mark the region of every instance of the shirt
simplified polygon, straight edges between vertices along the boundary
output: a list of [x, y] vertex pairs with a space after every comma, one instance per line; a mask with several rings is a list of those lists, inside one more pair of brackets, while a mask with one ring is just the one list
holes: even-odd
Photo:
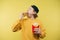
[[[39, 28], [40, 31], [37, 33], [41, 33], [41, 37], [39, 38], [44, 38], [45, 36], [45, 31], [43, 26], [41, 22], [38, 18], [34, 19], [31, 19], [27, 17], [22, 18], [24, 19], [19, 20], [19, 23], [14, 27], [13, 31], [16, 32], [16, 31], [21, 29], [22, 31], [21, 30], [22, 34], [22, 40], [36, 40], [33, 35], [34, 32], [32, 32], [37, 30], [39, 30], [35, 28]], [[32, 26], [33, 24], [35, 27]], [[40, 26], [38, 27], [35, 26]], [[33, 31], [33, 29], [34, 29], [34, 30]]]
[[41, 29], [39, 30], [43, 30], [43, 27], [39, 19], [37, 17], [36, 19], [24, 18], [24, 19], [20, 21], [20, 22], [22, 29], [22, 40], [36, 40], [33, 36], [33, 31], [32, 33], [33, 29], [32, 26], [34, 23], [38, 23], [39, 27], [36, 27]]

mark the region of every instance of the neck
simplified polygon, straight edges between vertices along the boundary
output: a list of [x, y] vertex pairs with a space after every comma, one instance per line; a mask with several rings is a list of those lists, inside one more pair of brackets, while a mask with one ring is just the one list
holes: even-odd
[[33, 21], [34, 17], [34, 16], [30, 14], [29, 16], [28, 14], [28, 18], [32, 19]]
[[32, 15], [30, 19], [32, 19], [33, 21], [34, 17]]

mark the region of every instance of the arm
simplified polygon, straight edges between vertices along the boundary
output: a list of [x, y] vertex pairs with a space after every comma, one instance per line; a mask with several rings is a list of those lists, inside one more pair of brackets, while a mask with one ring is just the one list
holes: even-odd
[[44, 38], [46, 35], [46, 34], [45, 30], [41, 30], [41, 33], [40, 38]]
[[40, 24], [40, 38], [45, 38], [46, 34], [46, 32], [44, 31], [46, 31], [42, 24]]
[[15, 25], [13, 27], [12, 31], [15, 32], [16, 32], [22, 28], [21, 25], [22, 27], [20, 19], [19, 22]]
[[13, 26], [15, 27], [11, 30], [14, 32], [15, 32], [21, 29], [22, 28], [23, 20], [24, 20], [23, 17], [24, 17], [28, 14], [26, 13], [21, 13], [17, 24]]

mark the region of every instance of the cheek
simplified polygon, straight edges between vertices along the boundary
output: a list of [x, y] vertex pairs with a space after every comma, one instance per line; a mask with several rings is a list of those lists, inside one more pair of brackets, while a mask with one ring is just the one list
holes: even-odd
[[27, 12], [30, 14], [34, 13], [30, 10]]

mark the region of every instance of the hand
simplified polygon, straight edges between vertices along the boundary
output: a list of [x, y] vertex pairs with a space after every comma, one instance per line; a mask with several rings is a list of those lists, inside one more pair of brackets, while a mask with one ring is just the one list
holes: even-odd
[[25, 13], [21, 13], [19, 19], [23, 19], [23, 17], [27, 16], [27, 12], [23, 12]]
[[21, 13], [19, 18], [20, 20], [23, 19], [24, 15], [23, 14], [25, 13]]

